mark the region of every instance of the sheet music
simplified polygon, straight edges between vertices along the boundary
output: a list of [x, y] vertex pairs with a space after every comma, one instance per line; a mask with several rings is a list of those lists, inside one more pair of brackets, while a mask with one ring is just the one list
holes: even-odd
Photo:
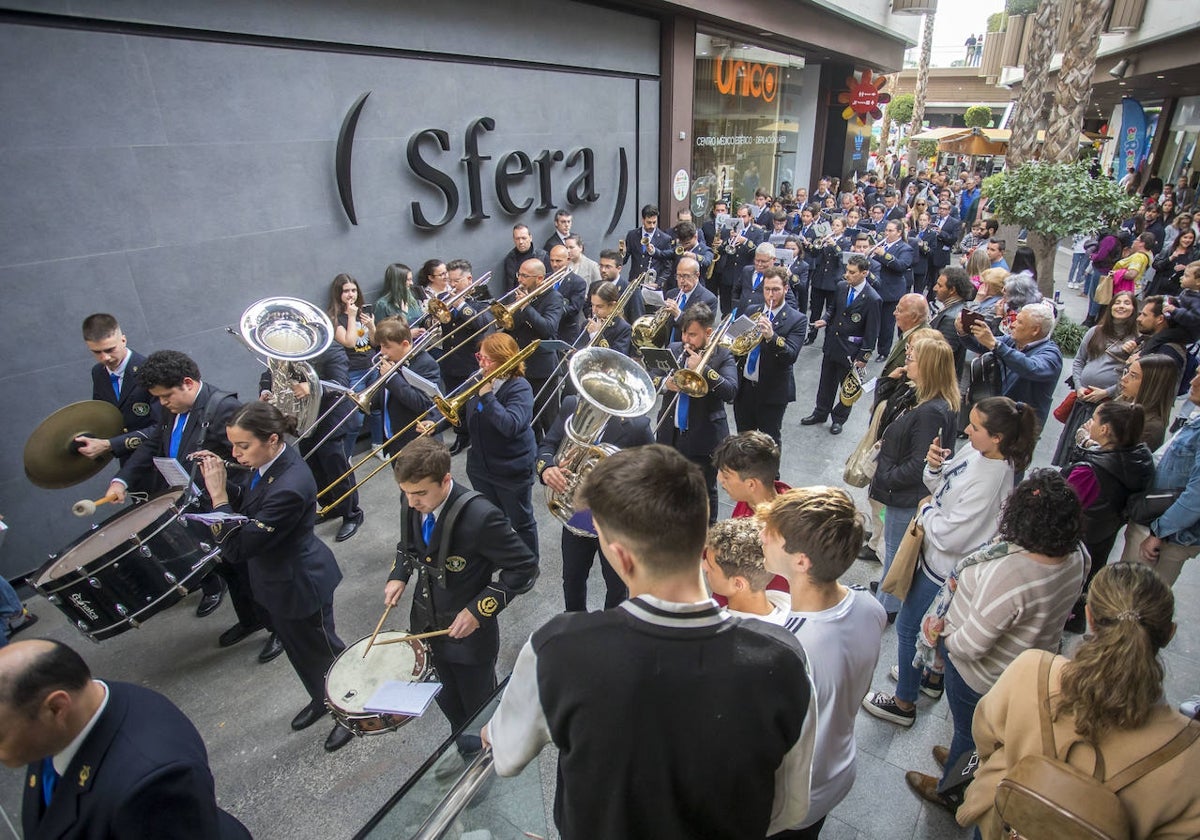
[[659, 290], [642, 287], [641, 292], [645, 304], [650, 307], [663, 307], [665, 300], [663, 293]]
[[420, 716], [428, 709], [429, 705], [442, 688], [442, 684], [435, 682], [418, 683], [402, 681], [387, 681], [382, 684], [363, 706], [365, 711], [380, 714], [401, 714], [413, 716]]
[[174, 457], [153, 457], [153, 463], [168, 486], [173, 489], [189, 485], [190, 475]]
[[440, 396], [440, 393], [436, 384], [414, 372], [408, 367], [402, 367], [400, 373], [408, 383], [429, 397]]
[[237, 514], [214, 511], [205, 513], [186, 513], [182, 515], [184, 519], [201, 523], [207, 525], [218, 524], [240, 524], [249, 521], [247, 516]]

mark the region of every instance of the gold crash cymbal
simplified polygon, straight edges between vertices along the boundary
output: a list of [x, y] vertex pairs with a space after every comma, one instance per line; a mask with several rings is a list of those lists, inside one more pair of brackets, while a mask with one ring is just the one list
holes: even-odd
[[105, 401], [93, 400], [73, 403], [54, 412], [39, 424], [27, 441], [24, 450], [24, 463], [25, 473], [31, 482], [42, 488], [55, 489], [68, 487], [86, 480], [101, 471], [113, 457], [110, 452], [94, 459], [79, 454], [74, 443], [76, 436], [87, 436], [108, 439], [122, 432], [123, 419], [119, 409]]

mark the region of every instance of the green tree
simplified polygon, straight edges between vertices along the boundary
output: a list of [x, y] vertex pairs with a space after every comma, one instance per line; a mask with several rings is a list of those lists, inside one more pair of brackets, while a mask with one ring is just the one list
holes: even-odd
[[915, 95], [906, 93], [893, 97], [887, 106], [887, 111], [890, 116], [892, 121], [902, 125], [907, 124], [911, 121], [915, 102]]
[[992, 112], [990, 107], [981, 104], [972, 106], [966, 109], [963, 116], [965, 125], [972, 128], [986, 128], [992, 123]]
[[1029, 14], [1035, 11], [1038, 6], [1038, 0], [1006, 0], [1004, 12], [1009, 15], [1020, 15]]
[[1035, 252], [1039, 285], [1044, 295], [1052, 296], [1054, 285], [1054, 264], [1058, 240], [1065, 236], [1089, 231], [1127, 217], [1137, 209], [1137, 199], [1127, 195], [1112, 179], [1091, 179], [1085, 163], [1046, 163], [1031, 161], [984, 179], [983, 194], [989, 199], [988, 208], [1002, 223], [1016, 225], [1026, 229], [1029, 245]]
[[916, 143], [916, 150], [918, 155], [923, 159], [927, 159], [933, 156], [937, 153], [937, 142], [932, 140], [921, 140]]
[[1005, 31], [1007, 22], [1007, 14], [1003, 12], [998, 12], [988, 16], [986, 25], [987, 33], [997, 33]]

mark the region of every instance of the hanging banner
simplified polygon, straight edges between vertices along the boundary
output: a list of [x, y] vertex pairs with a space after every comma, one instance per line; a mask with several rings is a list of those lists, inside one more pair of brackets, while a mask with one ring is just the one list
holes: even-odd
[[1139, 101], [1125, 96], [1122, 100], [1122, 118], [1120, 138], [1120, 154], [1123, 170], [1127, 172], [1131, 168], [1136, 172], [1145, 156], [1148, 138], [1146, 115]]

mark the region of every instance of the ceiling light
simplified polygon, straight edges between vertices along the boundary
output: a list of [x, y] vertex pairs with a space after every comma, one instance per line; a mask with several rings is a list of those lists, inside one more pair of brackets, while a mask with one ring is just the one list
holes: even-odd
[[1127, 58], [1123, 58], [1112, 68], [1108, 72], [1109, 75], [1117, 79], [1125, 78], [1129, 73], [1131, 66], [1131, 61]]

